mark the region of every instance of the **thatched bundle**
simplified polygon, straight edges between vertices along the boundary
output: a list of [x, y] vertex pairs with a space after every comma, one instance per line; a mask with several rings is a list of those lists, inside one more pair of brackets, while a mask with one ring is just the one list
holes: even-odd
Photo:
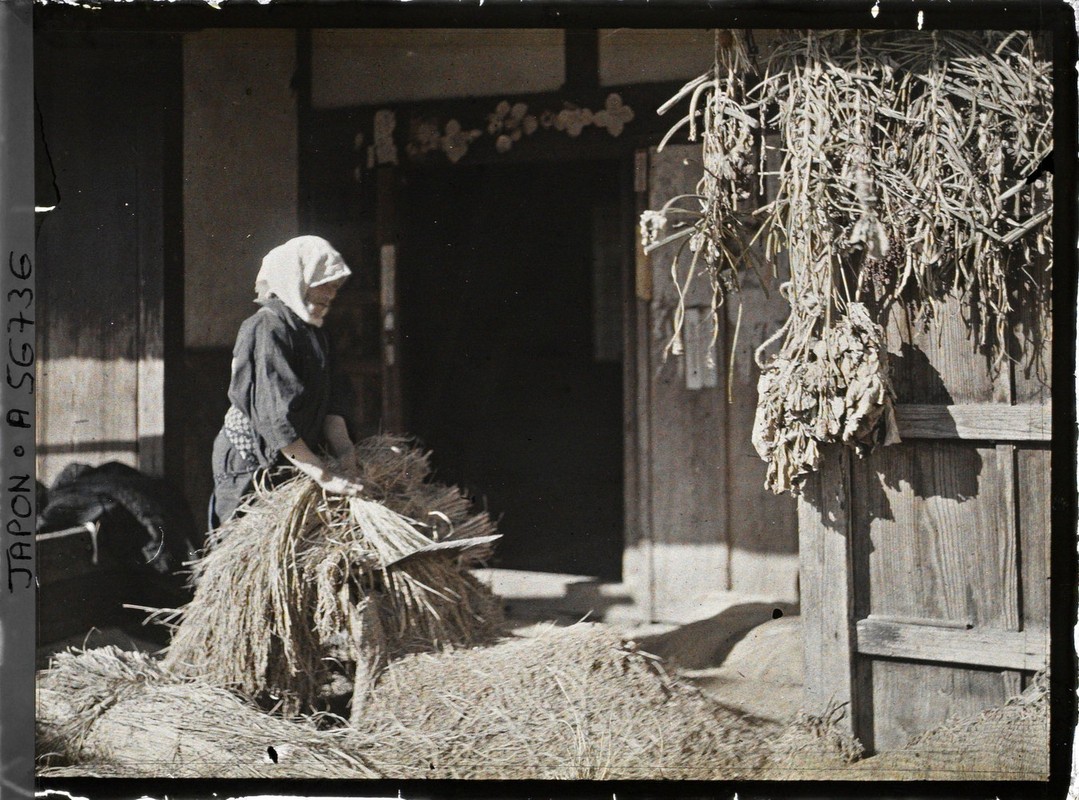
[[[849, 303], [844, 316], [836, 324], [816, 333], [817, 316], [802, 320], [804, 330], [796, 348], [760, 366], [759, 395], [752, 440], [759, 455], [768, 463], [765, 486], [776, 493], [798, 489], [809, 473], [819, 468], [822, 446], [839, 441], [862, 454], [881, 444], [889, 444], [899, 440], [894, 412], [895, 395], [891, 383], [884, 332], [861, 303]], [[788, 325], [798, 317], [792, 314]]]
[[[614, 779], [621, 778], [731, 778], [752, 776], [771, 755], [754, 724], [665, 673], [656, 661], [604, 626], [581, 624], [486, 647], [407, 656], [390, 664], [370, 697], [364, 717], [352, 728], [324, 730], [262, 712], [220, 689], [174, 675], [147, 658], [110, 648], [58, 656], [52, 669], [40, 675], [39, 746], [47, 774], [141, 776], [221, 776], [333, 777]], [[273, 746], [277, 764], [267, 755]]]
[[252, 696], [277, 700], [288, 713], [316, 708], [336, 674], [356, 679], [355, 714], [364, 694], [387, 661], [402, 654], [491, 641], [498, 633], [502, 614], [496, 597], [469, 573], [470, 550], [454, 548], [423, 552], [423, 548], [491, 535], [494, 527], [486, 513], [470, 514], [470, 502], [459, 490], [430, 482], [428, 456], [397, 437], [374, 437], [359, 445], [357, 478], [365, 487], [365, 500], [326, 494], [310, 479], [299, 474], [260, 488], [239, 514], [212, 533], [208, 552], [194, 565], [195, 597], [181, 612], [165, 662], [171, 671]]
[[378, 777], [369, 766], [364, 752], [368, 744], [353, 730], [321, 731], [302, 721], [288, 721], [265, 713], [224, 690], [172, 675], [151, 657], [110, 646], [80, 653], [69, 652], [56, 655], [51, 668], [38, 675], [37, 751], [41, 776], [86, 775], [105, 777], [178, 777], [267, 778]]

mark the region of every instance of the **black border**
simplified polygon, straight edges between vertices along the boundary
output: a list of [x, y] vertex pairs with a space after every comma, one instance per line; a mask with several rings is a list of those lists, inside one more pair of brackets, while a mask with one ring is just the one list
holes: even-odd
[[874, 0], [726, 0], [722, 2], [583, 0], [498, 0], [389, 2], [372, 0], [278, 0], [267, 6], [252, 0], [228, 0], [217, 10], [198, 0], [181, 0], [163, 4], [140, 0], [133, 2], [83, 2], [95, 9], [53, 3], [35, 8], [35, 30], [90, 29], [191, 31], [204, 28], [273, 27], [307, 30], [318, 27], [526, 27], [584, 29], [602, 27], [678, 28], [683, 27], [812, 28], [916, 28], [918, 11], [924, 12], [924, 29], [1024, 29], [1053, 31], [1055, 85], [1054, 310], [1053, 370], [1059, 386], [1053, 408], [1051, 643], [1052, 684], [1051, 741], [1051, 777], [1048, 783], [960, 781], [936, 782], [613, 782], [341, 781], [38, 779], [37, 788], [93, 798], [141, 796], [179, 798], [232, 797], [248, 794], [425, 798], [598, 797], [639, 798], [662, 797], [937, 797], [1034, 798], [1065, 796], [1068, 788], [1076, 717], [1074, 630], [1076, 623], [1076, 451], [1074, 387], [1063, 383], [1076, 373], [1076, 182], [1076, 11], [1062, 0], [1017, 2], [1002, 0], [883, 0], [876, 18], [868, 13]]

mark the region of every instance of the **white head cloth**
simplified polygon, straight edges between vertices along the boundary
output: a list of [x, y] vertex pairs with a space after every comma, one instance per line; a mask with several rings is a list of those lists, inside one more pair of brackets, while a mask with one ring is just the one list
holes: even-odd
[[305, 322], [320, 327], [323, 321], [312, 317], [305, 302], [306, 291], [310, 288], [347, 277], [352, 273], [340, 254], [325, 240], [316, 236], [301, 236], [292, 239], [270, 251], [264, 258], [255, 283], [256, 302], [264, 302], [272, 295], [276, 296]]

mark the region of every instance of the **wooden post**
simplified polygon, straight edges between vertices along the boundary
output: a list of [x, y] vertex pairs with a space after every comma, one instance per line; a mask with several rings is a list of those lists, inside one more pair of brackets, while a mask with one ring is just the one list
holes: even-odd
[[382, 392], [382, 428], [388, 432], [401, 432], [404, 424], [402, 404], [403, 400], [401, 377], [396, 277], [397, 270], [396, 219], [396, 176], [393, 168], [389, 166], [378, 167], [377, 176], [376, 236], [379, 247], [380, 269], [380, 303], [382, 338], [383, 371]]
[[821, 714], [838, 704], [846, 704], [848, 709], [839, 725], [856, 736], [865, 733], [857, 723], [857, 702], [869, 699], [857, 697], [855, 692], [854, 635], [852, 620], [854, 588], [853, 561], [850, 530], [850, 453], [846, 448], [834, 446], [824, 450], [824, 462], [819, 472], [810, 476], [798, 501], [801, 612], [803, 624], [805, 671], [805, 709], [811, 714]]

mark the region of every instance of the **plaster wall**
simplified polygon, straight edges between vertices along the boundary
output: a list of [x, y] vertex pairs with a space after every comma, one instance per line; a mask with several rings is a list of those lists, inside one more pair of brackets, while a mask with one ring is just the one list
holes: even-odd
[[598, 38], [599, 52], [599, 79], [601, 85], [608, 86], [681, 80], [688, 80], [704, 72], [712, 65], [714, 57], [713, 31], [706, 29], [684, 29], [656, 30], [620, 28], [600, 30]]
[[231, 347], [239, 324], [253, 311], [253, 283], [263, 255], [271, 248], [297, 234], [297, 132], [296, 99], [290, 85], [295, 69], [295, 33], [288, 30], [249, 30], [219, 29], [186, 34], [183, 43], [184, 100], [183, 193], [185, 282], [185, 343], [188, 348]]

